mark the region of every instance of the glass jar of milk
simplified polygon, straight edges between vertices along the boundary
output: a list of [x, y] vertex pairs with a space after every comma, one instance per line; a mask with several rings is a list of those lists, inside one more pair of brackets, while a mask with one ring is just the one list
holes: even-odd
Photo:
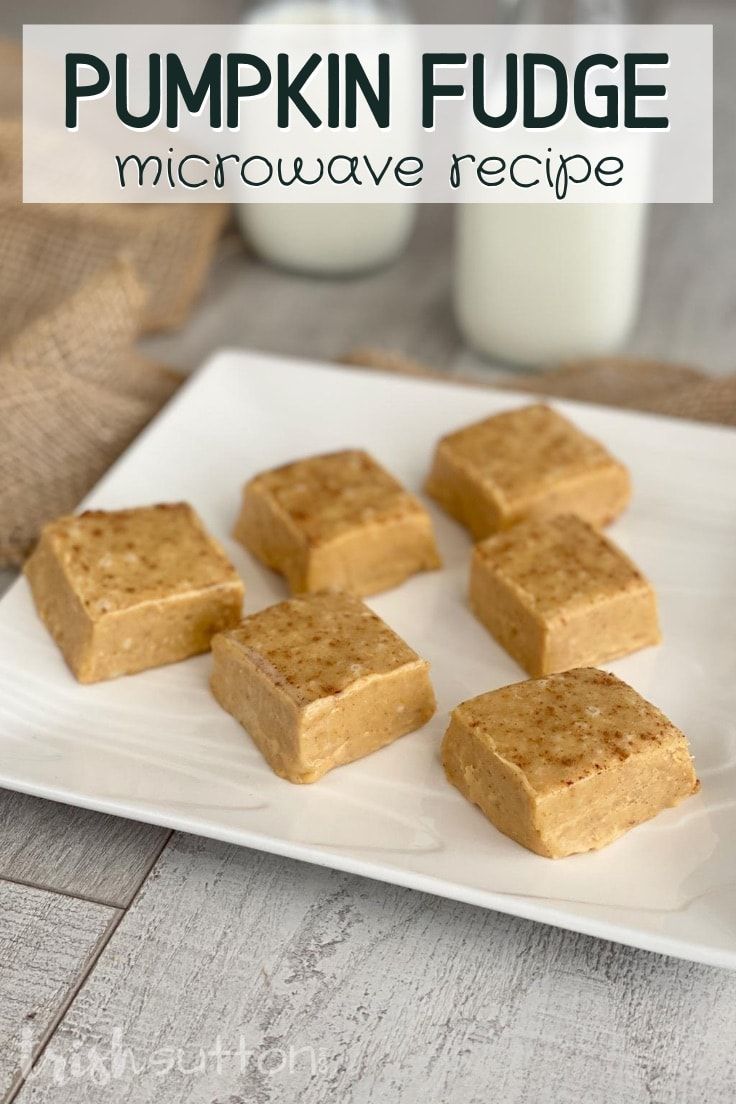
[[[625, 341], [635, 321], [640, 300], [647, 208], [640, 204], [518, 204], [478, 203], [459, 206], [457, 213], [455, 312], [461, 330], [468, 343], [488, 357], [514, 364], [539, 366], [570, 358], [607, 354]], [[530, 23], [623, 23], [626, 17], [625, 6], [615, 0], [498, 0], [497, 17]]]
[[[405, 248], [414, 225], [416, 210], [411, 204], [335, 203], [251, 203], [238, 205], [238, 218], [245, 238], [262, 258], [278, 266], [297, 272], [327, 276], [357, 274], [382, 267], [397, 258]], [[264, 0], [247, 9], [244, 22], [252, 24], [315, 25], [375, 24], [408, 22], [407, 10], [401, 0]]]

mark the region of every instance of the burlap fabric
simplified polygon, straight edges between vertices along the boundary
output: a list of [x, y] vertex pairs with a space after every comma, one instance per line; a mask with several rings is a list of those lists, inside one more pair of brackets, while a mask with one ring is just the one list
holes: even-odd
[[146, 293], [132, 267], [122, 260], [95, 275], [56, 307], [26, 326], [0, 353], [0, 563], [19, 563], [45, 520], [72, 509], [176, 389], [178, 376], [149, 363], [133, 351], [132, 344], [138, 334]]
[[58, 304], [58, 300], [115, 257], [123, 254], [131, 260], [148, 294], [141, 316], [142, 330], [172, 329], [185, 321], [202, 286], [227, 215], [227, 208], [221, 205], [179, 204], [21, 205], [21, 125], [17, 119], [0, 119], [0, 343], [15, 333], [33, 317]]
[[22, 106], [22, 50], [19, 43], [13, 40], [0, 38], [0, 117], [11, 117], [20, 115]]
[[[529, 392], [538, 395], [579, 400], [723, 425], [736, 426], [736, 375], [714, 378], [694, 368], [635, 358], [609, 357], [566, 364], [542, 373], [516, 373], [493, 379], [488, 385], [494, 388]], [[402, 354], [377, 348], [361, 347], [347, 353], [341, 361], [354, 367], [381, 370], [415, 376], [447, 379], [446, 375], [428, 370], [424, 365]], [[451, 380], [477, 386], [484, 381], [454, 374]]]
[[21, 561], [45, 520], [72, 508], [174, 391], [178, 379], [173, 374], [144, 362], [133, 345], [143, 331], [173, 328], [187, 317], [207, 274], [228, 209], [214, 205], [21, 205], [20, 47], [0, 39], [0, 566]]

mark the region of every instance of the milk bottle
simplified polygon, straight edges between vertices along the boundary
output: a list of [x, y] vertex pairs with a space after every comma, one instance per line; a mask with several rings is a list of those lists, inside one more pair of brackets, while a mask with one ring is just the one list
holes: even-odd
[[611, 352], [625, 340], [636, 318], [640, 296], [646, 207], [639, 205], [577, 204], [513, 204], [465, 204], [457, 213], [456, 268], [454, 298], [457, 321], [469, 344], [486, 355], [511, 363], [534, 365]]
[[[359, 273], [378, 268], [395, 259], [406, 246], [415, 221], [415, 210], [410, 204], [338, 203], [313, 203], [252, 203], [238, 205], [238, 217], [244, 236], [263, 259], [290, 270], [327, 276]], [[364, 25], [406, 21], [403, 5], [393, 0], [271, 0], [257, 5], [246, 17], [246, 23], [297, 25], [354, 23]]]
[[[455, 312], [459, 327], [470, 344], [485, 355], [512, 363], [533, 365], [610, 352], [624, 341], [636, 318], [640, 296], [647, 210], [643, 204], [583, 204], [557, 203], [509, 205], [491, 202], [463, 205], [457, 210]], [[623, 23], [625, 9], [613, 0], [499, 0], [495, 18], [530, 23]], [[601, 26], [602, 40], [609, 33]]]

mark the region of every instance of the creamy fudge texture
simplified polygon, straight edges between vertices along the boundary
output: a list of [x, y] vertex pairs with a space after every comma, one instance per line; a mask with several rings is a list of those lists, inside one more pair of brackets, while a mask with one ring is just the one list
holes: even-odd
[[630, 481], [626, 468], [612, 457], [601, 444], [589, 437], [551, 407], [538, 404], [496, 415], [450, 434], [439, 441], [425, 489], [453, 517], [468, 528], [477, 541], [528, 518], [549, 516], [570, 511], [599, 526], [609, 523], [625, 508], [630, 498]]
[[335, 767], [367, 755], [422, 726], [434, 713], [436, 706], [427, 664], [395, 632], [355, 597], [345, 593], [321, 593], [292, 599], [245, 618], [238, 627], [213, 638], [214, 667], [211, 684], [215, 698], [248, 732], [276, 774], [295, 783], [313, 782]]
[[562, 515], [539, 521], [527, 521], [476, 546], [471, 563], [470, 605], [479, 620], [529, 674], [536, 676], [610, 660], [661, 641], [656, 599], [652, 585], [620, 549], [577, 515]]
[[348, 450], [297, 461], [254, 477], [245, 485], [241, 511], [233, 535], [262, 562], [285, 576], [293, 593], [315, 592], [324, 589], [341, 590], [360, 595], [376, 593], [399, 584], [412, 574], [441, 566], [430, 519], [423, 505], [365, 451]]
[[241, 613], [244, 586], [219, 545], [207, 532], [189, 504], [179, 503], [115, 511], [88, 511], [80, 515], [64, 517], [47, 524], [24, 569], [39, 614], [78, 680], [85, 683], [107, 679], [174, 662], [209, 649], [212, 634], [237, 624]]
[[699, 786], [685, 736], [654, 706], [614, 676], [593, 668], [584, 668], [495, 690], [463, 703], [454, 710], [443, 743], [443, 760], [447, 778], [503, 833], [537, 854], [554, 858], [602, 848], [632, 828], [697, 792]]

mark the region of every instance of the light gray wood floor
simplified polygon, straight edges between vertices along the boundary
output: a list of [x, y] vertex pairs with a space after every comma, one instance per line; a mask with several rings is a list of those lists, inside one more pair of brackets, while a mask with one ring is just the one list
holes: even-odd
[[[625, 1104], [730, 1104], [736, 1097], [736, 975], [671, 960], [321, 869], [0, 791], [0, 1099], [59, 1104], [266, 1104], [279, 1101], [406, 1102]], [[333, 358], [357, 343], [396, 347], [441, 368], [485, 370], [462, 348], [451, 317], [451, 211], [424, 209], [410, 251], [392, 270], [350, 283], [312, 282], [276, 273], [254, 263], [231, 239], [196, 315], [181, 334], [149, 343], [152, 353], [183, 368], [193, 368], [211, 350], [226, 343]], [[736, 372], [736, 207], [736, 16], [730, 3], [665, 1], [654, 6], [669, 20], [717, 20], [716, 114], [718, 142], [716, 207], [663, 207], [653, 214], [645, 299], [631, 351], [702, 366], [715, 373]], [[232, 19], [236, 3], [155, 1], [126, 7], [126, 19]], [[52, 0], [11, 0], [0, 8], [0, 27], [60, 18]], [[479, 1], [447, 8], [429, 1], [419, 12], [440, 19], [484, 18], [488, 6]], [[121, 17], [98, 0], [75, 0], [63, 9], [68, 21]], [[24, 1083], [20, 1067], [30, 1054], [38, 1060]]]
[[18, 1098], [19, 1104], [98, 1103], [101, 1089], [89, 1076], [58, 1081], [63, 1063], [97, 1045], [99, 1062], [111, 1073], [111, 1038], [116, 1027], [139, 1071], [131, 1093], [131, 1077], [110, 1078], [104, 1101], [176, 1101], [185, 1104], [297, 1101], [306, 1104], [411, 1101], [420, 1104], [608, 1101], [731, 1104], [736, 1073], [736, 976], [606, 944], [405, 890], [179, 834], [165, 852], [52, 1039], [40, 1068]]

